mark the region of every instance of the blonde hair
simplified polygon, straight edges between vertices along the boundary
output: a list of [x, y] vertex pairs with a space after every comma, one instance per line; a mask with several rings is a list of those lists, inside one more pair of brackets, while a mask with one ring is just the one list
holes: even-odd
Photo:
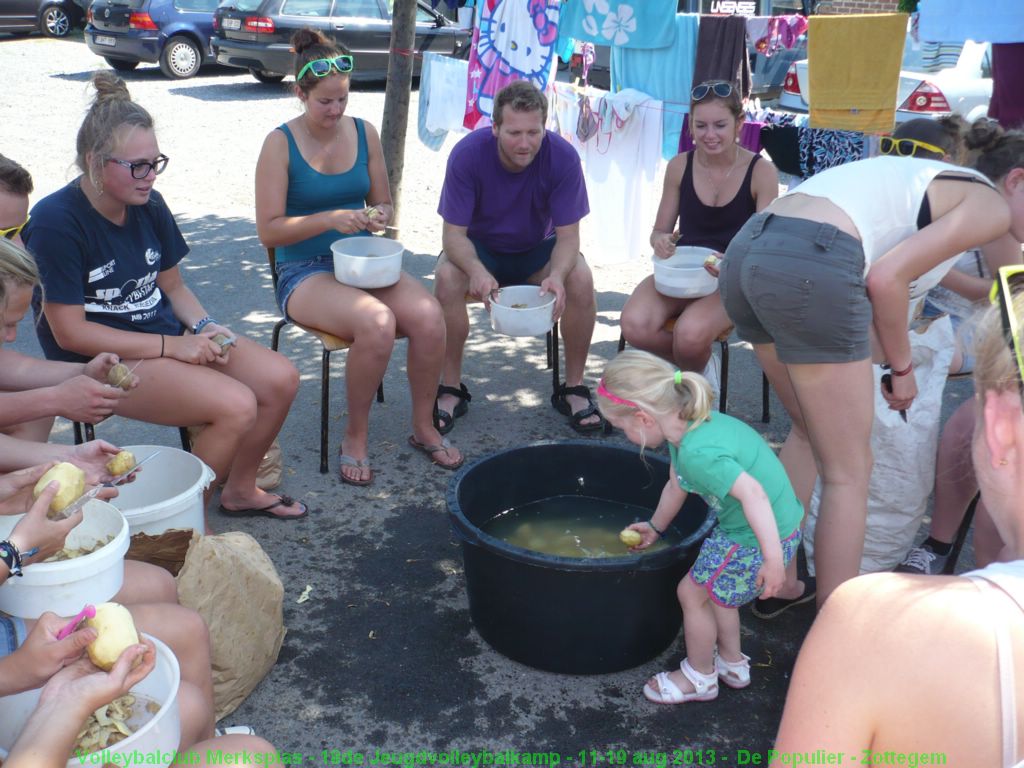
[[638, 408], [659, 417], [678, 417], [691, 423], [688, 431], [711, 417], [713, 395], [710, 383], [702, 376], [693, 372], [677, 371], [672, 364], [650, 353], [638, 350], [628, 350], [621, 353], [606, 366], [602, 382], [605, 390], [617, 399], [629, 401], [630, 405], [618, 402], [597, 390], [601, 412], [614, 419], [624, 417]]
[[[1004, 330], [1001, 313], [1001, 307], [998, 303], [984, 311], [978, 319], [974, 336], [975, 357], [974, 378], [976, 391], [983, 401], [988, 391], [1000, 392], [1021, 387], [1021, 378], [1011, 340], [1007, 336]], [[1024, 322], [1024, 294], [1017, 294], [1013, 300], [1013, 310], [1019, 324]]]
[[154, 126], [153, 119], [147, 111], [132, 100], [125, 81], [108, 71], [100, 71], [93, 75], [91, 82], [96, 91], [96, 95], [77, 134], [76, 145], [76, 164], [94, 185], [98, 188], [103, 166], [110, 157], [121, 137], [117, 133], [122, 126], [152, 130]]
[[40, 276], [36, 263], [30, 254], [11, 240], [0, 238], [0, 309], [6, 309], [8, 292], [10, 288], [21, 287], [28, 287], [33, 288], [40, 284]]

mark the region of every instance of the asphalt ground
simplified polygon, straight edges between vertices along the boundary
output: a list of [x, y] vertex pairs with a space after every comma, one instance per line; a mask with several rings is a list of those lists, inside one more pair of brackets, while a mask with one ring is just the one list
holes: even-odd
[[[444, 497], [451, 476], [408, 447], [409, 407], [404, 369], [405, 342], [398, 343], [385, 380], [386, 402], [373, 406], [371, 456], [377, 480], [362, 490], [338, 482], [336, 453], [345, 414], [342, 353], [333, 364], [331, 404], [331, 473], [319, 474], [320, 349], [313, 339], [289, 328], [280, 346], [301, 372], [302, 385], [281, 435], [286, 464], [283, 490], [307, 502], [315, 512], [296, 522], [211, 518], [217, 531], [240, 529], [253, 535], [271, 556], [285, 587], [286, 638], [276, 666], [228, 722], [249, 724], [283, 751], [303, 755], [305, 764], [372, 763], [379, 752], [432, 752], [434, 761], [452, 761], [451, 750], [483, 751], [507, 763], [515, 753], [553, 752], [564, 765], [731, 765], [772, 744], [798, 648], [813, 618], [813, 606], [802, 606], [766, 623], [743, 611], [743, 648], [753, 659], [752, 685], [742, 692], [725, 688], [714, 702], [673, 707], [650, 704], [639, 691], [651, 673], [676, 666], [684, 655], [681, 636], [661, 657], [638, 668], [614, 674], [574, 676], [537, 671], [500, 656], [479, 637], [470, 620], [459, 543], [450, 530]], [[268, 345], [277, 314], [264, 252], [255, 236], [252, 196], [254, 163], [265, 134], [299, 110], [286, 88], [260, 85], [246, 73], [213, 68], [190, 81], [171, 82], [146, 65], [125, 76], [132, 93], [156, 117], [159, 143], [172, 162], [158, 183], [193, 250], [184, 265], [184, 277], [219, 321]], [[36, 177], [36, 200], [72, 179], [74, 138], [86, 105], [88, 77], [105, 65], [78, 40], [0, 38], [0, 67], [6, 87], [0, 110], [0, 152], [24, 163]], [[470, 460], [532, 441], [577, 437], [549, 404], [550, 382], [543, 339], [513, 339], [492, 334], [482, 307], [471, 307], [472, 330], [465, 357], [465, 380], [475, 399], [451, 437]], [[425, 149], [415, 137], [415, 97], [407, 147], [401, 231], [407, 271], [429, 284], [441, 237], [436, 204], [451, 136], [439, 154]], [[599, 316], [585, 378], [592, 386], [616, 350], [620, 307], [650, 266], [643, 262], [595, 268]], [[776, 446], [785, 436], [789, 421], [773, 396], [769, 424], [759, 423], [761, 374], [750, 348], [732, 339], [728, 411], [752, 424]], [[113, 418], [97, 428], [98, 436], [119, 444], [177, 444], [177, 431]], [[384, 98], [382, 85], [354, 85], [350, 112], [380, 125]], [[24, 322], [14, 349], [40, 355], [31, 324]], [[948, 388], [946, 414], [971, 393], [969, 383], [957, 382]], [[59, 420], [52, 439], [71, 443], [71, 425]], [[599, 439], [625, 445], [621, 434]], [[310, 600], [295, 602], [309, 584]]]

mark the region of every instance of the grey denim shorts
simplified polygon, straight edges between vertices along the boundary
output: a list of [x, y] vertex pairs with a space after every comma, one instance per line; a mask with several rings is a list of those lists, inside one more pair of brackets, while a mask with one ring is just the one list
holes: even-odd
[[11, 616], [0, 614], [0, 657], [8, 656], [24, 643], [27, 633], [25, 623], [23, 619]]
[[741, 339], [753, 344], [774, 344], [779, 361], [789, 364], [844, 363], [869, 358], [872, 311], [864, 279], [864, 253], [860, 241], [828, 224], [762, 212], [754, 215], [739, 231], [726, 250], [721, 267], [719, 286], [724, 306]]

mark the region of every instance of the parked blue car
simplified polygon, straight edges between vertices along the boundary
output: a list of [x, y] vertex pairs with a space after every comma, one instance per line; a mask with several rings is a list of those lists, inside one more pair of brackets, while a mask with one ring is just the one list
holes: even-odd
[[203, 64], [215, 62], [210, 42], [213, 29], [213, 15], [219, 0], [96, 0], [89, 8], [85, 36], [87, 46], [117, 71], [134, 70], [140, 62], [158, 63], [165, 76], [174, 79], [182, 79], [194, 76]]

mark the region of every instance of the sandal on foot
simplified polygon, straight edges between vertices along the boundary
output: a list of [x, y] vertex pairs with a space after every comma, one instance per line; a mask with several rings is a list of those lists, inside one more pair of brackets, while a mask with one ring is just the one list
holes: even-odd
[[[560, 413], [567, 417], [572, 428], [579, 433], [583, 434], [601, 431], [605, 430], [606, 424], [605, 419], [600, 414], [598, 408], [594, 402], [589, 388], [584, 385], [570, 386], [562, 383], [551, 396], [552, 406]], [[577, 396], [588, 400], [588, 405], [575, 413], [567, 399], [568, 396]], [[584, 424], [583, 421], [595, 415], [599, 417], [598, 422]]]
[[728, 662], [716, 654], [715, 661], [717, 676], [722, 683], [734, 689], [741, 689], [750, 685], [750, 657], [741, 653], [742, 659], [738, 662]]
[[[360, 460], [344, 454], [339, 454], [339, 475], [342, 482], [355, 486], [361, 487], [370, 485], [373, 481], [374, 477], [374, 473], [372, 469], [368, 458]], [[346, 476], [341, 472], [341, 468], [346, 466], [353, 467], [360, 469], [369, 469], [369, 476], [363, 479], [351, 478]]]
[[280, 520], [291, 520], [306, 517], [309, 513], [308, 506], [299, 501], [302, 512], [297, 515], [275, 515], [272, 510], [279, 507], [288, 507], [297, 503], [293, 498], [286, 495], [276, 495], [276, 501], [263, 508], [250, 508], [235, 510], [229, 509], [221, 505], [220, 512], [226, 516], [234, 518], [251, 517], [267, 517]]
[[440, 444], [428, 445], [417, 440], [414, 435], [410, 435], [408, 439], [409, 445], [417, 450], [422, 452], [430, 458], [433, 464], [445, 469], [452, 470], [458, 469], [464, 462], [464, 457], [460, 456], [456, 462], [450, 463], [445, 463], [437, 460], [438, 453], [447, 456], [451, 456], [448, 452], [452, 446], [447, 438], [443, 438]]
[[438, 398], [443, 395], [450, 395], [460, 399], [451, 413], [440, 410], [435, 399], [433, 415], [434, 426], [441, 435], [446, 435], [454, 428], [456, 419], [465, 415], [468, 410], [468, 404], [473, 398], [464, 384], [461, 382], [458, 389], [443, 384], [438, 387], [437, 394]]
[[215, 728], [215, 736], [219, 737], [227, 735], [239, 735], [252, 736], [256, 735], [255, 729], [249, 726], [241, 725], [220, 727]]
[[692, 701], [709, 701], [718, 697], [718, 677], [716, 673], [704, 674], [696, 670], [689, 664], [688, 659], [684, 659], [680, 665], [680, 671], [694, 685], [694, 691], [688, 692], [682, 691], [671, 679], [668, 672], [661, 672], [654, 676], [658, 687], [656, 691], [648, 684], [644, 684], [643, 693], [646, 698], [654, 703], [667, 704], [676, 704]]

